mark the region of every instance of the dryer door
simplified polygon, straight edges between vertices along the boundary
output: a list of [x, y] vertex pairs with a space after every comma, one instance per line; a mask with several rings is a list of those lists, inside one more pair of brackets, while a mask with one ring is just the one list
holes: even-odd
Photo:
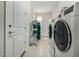
[[52, 37], [52, 26], [53, 25], [49, 24], [49, 39], [53, 38]]
[[54, 40], [57, 47], [60, 51], [65, 52], [69, 50], [67, 49], [69, 49], [71, 45], [71, 41], [72, 37], [71, 36], [71, 32], [69, 27], [67, 23], [63, 20], [58, 20], [60, 21], [57, 21], [54, 27]]

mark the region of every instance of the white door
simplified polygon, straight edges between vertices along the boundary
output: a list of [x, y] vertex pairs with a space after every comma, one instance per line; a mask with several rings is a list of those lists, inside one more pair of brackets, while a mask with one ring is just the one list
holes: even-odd
[[[20, 56], [24, 50], [23, 51], [25, 42], [24, 38], [24, 34], [25, 28], [23, 26], [24, 22], [23, 17], [24, 19], [23, 10], [22, 11], [23, 7], [21, 5], [23, 4], [19, 5], [21, 4], [17, 4], [22, 2], [7, 2], [5, 3], [6, 5], [6, 55], [7, 57], [16, 56]], [[18, 6], [19, 6], [19, 7], [18, 8]], [[19, 10], [20, 10], [20, 11], [19, 12]], [[19, 15], [16, 15], [17, 14]]]
[[26, 17], [25, 19], [26, 14], [26, 10], [25, 3], [23, 2], [14, 2], [14, 26], [15, 30], [14, 43], [14, 56], [21, 56], [21, 55], [24, 51], [26, 42], [24, 38], [25, 32], [25, 23]]
[[[16, 57], [16, 56], [21, 56], [21, 55], [24, 51], [26, 47], [27, 42], [26, 41], [28, 41], [29, 40], [29, 38], [27, 38], [29, 36], [28, 24], [25, 24], [28, 23], [30, 18], [29, 17], [28, 15], [30, 12], [29, 9], [27, 7], [29, 7], [29, 4], [21, 1], [21, 2], [17, 2], [17, 1], [16, 2], [6, 2], [6, 56], [15, 56]], [[26, 7], [27, 4], [28, 6]], [[26, 12], [26, 10], [28, 11]], [[27, 8], [27, 9], [26, 8]], [[26, 21], [27, 21], [27, 22]], [[25, 36], [26, 35], [26, 36]], [[27, 39], [28, 39], [28, 40]]]

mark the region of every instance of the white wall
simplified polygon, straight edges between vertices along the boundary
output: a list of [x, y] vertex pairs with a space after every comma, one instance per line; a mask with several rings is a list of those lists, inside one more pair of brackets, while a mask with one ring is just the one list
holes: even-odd
[[55, 10], [54, 12], [53, 10], [52, 18], [56, 18], [61, 11], [62, 8], [64, 7], [68, 7], [74, 4], [76, 1], [60, 1], [56, 9]]
[[0, 2], [0, 57], [4, 57], [4, 3], [2, 2]]

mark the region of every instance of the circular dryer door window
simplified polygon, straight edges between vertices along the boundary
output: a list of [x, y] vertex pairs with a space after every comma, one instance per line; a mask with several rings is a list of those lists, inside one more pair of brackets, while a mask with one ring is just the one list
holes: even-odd
[[57, 47], [60, 51], [64, 52], [68, 51], [69, 47], [70, 49], [71, 44], [71, 40], [72, 36], [71, 38], [71, 32], [69, 27], [67, 23], [63, 20], [58, 20], [60, 21], [57, 21], [54, 27], [54, 39]]
[[53, 25], [49, 24], [49, 37], [51, 40], [52, 36], [52, 26]]

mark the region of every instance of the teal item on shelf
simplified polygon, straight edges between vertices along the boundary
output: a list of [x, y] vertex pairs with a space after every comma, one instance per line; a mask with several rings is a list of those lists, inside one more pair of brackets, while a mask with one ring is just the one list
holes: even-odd
[[40, 22], [35, 21], [33, 24], [33, 30], [34, 28], [33, 33], [33, 34], [37, 34], [36, 35], [37, 40], [40, 40], [41, 34], [40, 36], [41, 30]]
[[40, 28], [40, 23], [37, 23], [37, 39], [40, 40], [40, 31], [41, 33]]

